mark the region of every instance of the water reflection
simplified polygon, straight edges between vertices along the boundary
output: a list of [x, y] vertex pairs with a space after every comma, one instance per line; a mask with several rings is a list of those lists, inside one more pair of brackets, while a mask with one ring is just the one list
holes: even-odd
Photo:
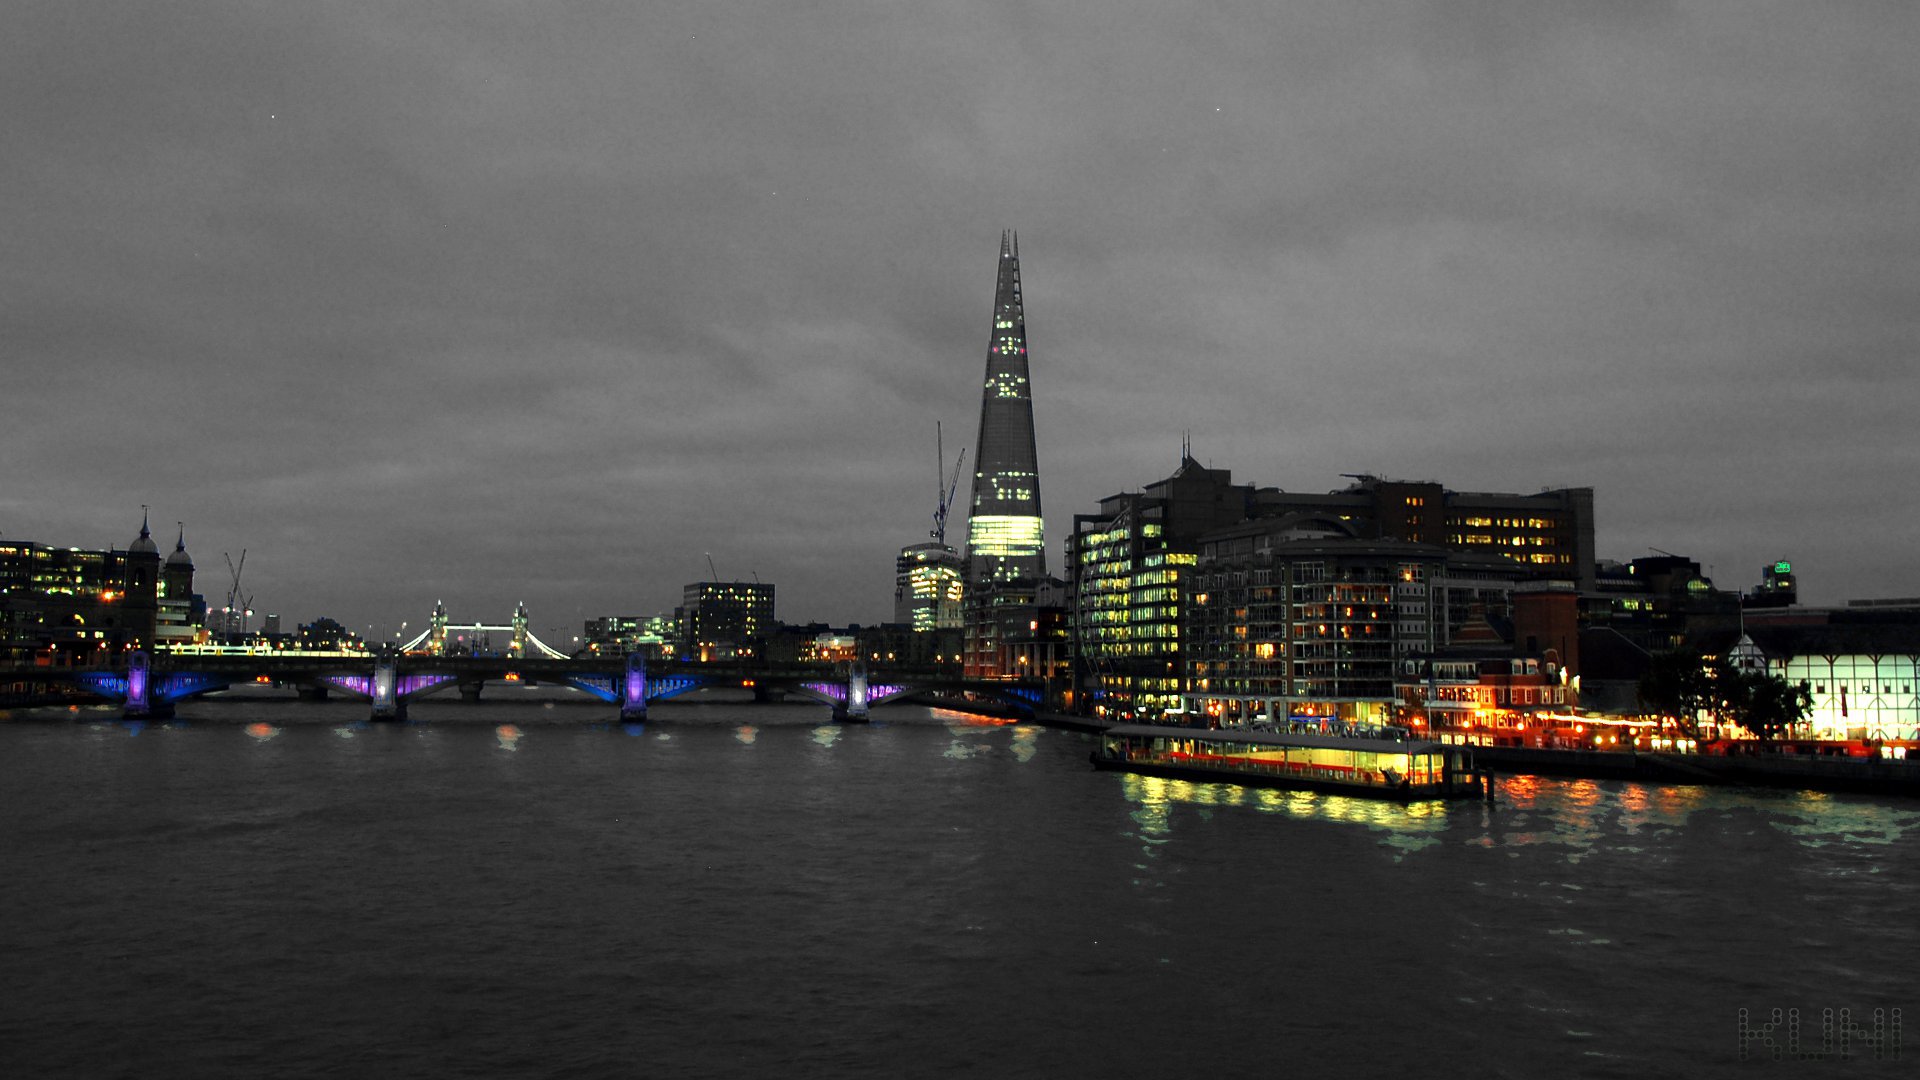
[[1169, 843], [1172, 837], [1172, 793], [1169, 789], [1172, 783], [1159, 778], [1125, 774], [1123, 778], [1123, 789], [1129, 802], [1137, 806], [1129, 815], [1138, 829], [1132, 834], [1141, 841], [1140, 861], [1133, 866], [1143, 874], [1130, 882], [1136, 887], [1157, 889], [1164, 886], [1159, 848]]
[[270, 724], [263, 722], [249, 723], [245, 728], [245, 733], [258, 741], [266, 741], [277, 737], [281, 730]]
[[954, 760], [966, 760], [987, 753], [989, 748], [980, 740], [1004, 727], [1007, 722], [992, 718], [986, 718], [944, 710], [934, 710], [935, 715], [942, 719], [945, 727], [953, 740], [943, 753], [943, 757]]
[[1773, 828], [1792, 837], [1803, 846], [1816, 848], [1833, 844], [1886, 846], [1907, 840], [1920, 831], [1920, 812], [1862, 799], [1857, 801], [1824, 793], [1799, 792], [1783, 807], [1777, 807], [1768, 817]]
[[831, 748], [841, 735], [843, 730], [838, 724], [824, 724], [814, 728], [812, 735], [813, 741], [822, 747]]
[[735, 739], [744, 745], [753, 745], [757, 739], [758, 729], [752, 724], [743, 724], [738, 727], [734, 734]]
[[1042, 729], [1036, 725], [1021, 725], [1013, 728], [1013, 736], [1010, 749], [1016, 760], [1023, 763], [1030, 761], [1037, 751], [1036, 740]]
[[990, 729], [1014, 725], [1018, 723], [1017, 719], [1004, 717], [995, 717], [936, 707], [929, 710], [932, 717], [942, 722], [951, 730], [959, 728], [973, 728]]
[[621, 730], [630, 737], [639, 737], [643, 735], [645, 731], [645, 724], [636, 722], [630, 722], [621, 724]]
[[499, 748], [510, 752], [518, 750], [523, 733], [517, 726], [510, 723], [499, 725], [494, 729]]
[[1447, 804], [1434, 800], [1407, 804], [1306, 791], [1251, 787], [1222, 783], [1199, 783], [1126, 773], [1121, 775], [1123, 795], [1137, 807], [1130, 813], [1150, 859], [1153, 847], [1172, 840], [1172, 810], [1176, 804], [1194, 807], [1200, 820], [1207, 820], [1214, 808], [1249, 808], [1259, 813], [1360, 825], [1382, 834], [1381, 843], [1393, 851], [1396, 863], [1409, 854], [1437, 844], [1449, 823]]

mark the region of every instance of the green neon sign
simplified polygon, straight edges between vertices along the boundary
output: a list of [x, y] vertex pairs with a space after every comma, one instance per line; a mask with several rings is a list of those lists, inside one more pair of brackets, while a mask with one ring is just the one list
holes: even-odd
[[1792, 566], [1790, 562], [1784, 560], [1775, 562], [1773, 568], [1774, 573], [1779, 574], [1788, 574], [1792, 573]]

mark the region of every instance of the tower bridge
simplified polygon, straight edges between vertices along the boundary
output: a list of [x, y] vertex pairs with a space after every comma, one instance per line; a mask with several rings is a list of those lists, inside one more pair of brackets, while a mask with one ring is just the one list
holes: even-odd
[[567, 659], [569, 655], [550, 646], [532, 633], [527, 608], [523, 601], [518, 604], [508, 624], [452, 623], [443, 601], [437, 601], [426, 629], [413, 639], [399, 646], [401, 653], [437, 656], [466, 655], [485, 655], [493, 653], [492, 637], [496, 632], [505, 635], [504, 655], [511, 657], [543, 657], [549, 659]]

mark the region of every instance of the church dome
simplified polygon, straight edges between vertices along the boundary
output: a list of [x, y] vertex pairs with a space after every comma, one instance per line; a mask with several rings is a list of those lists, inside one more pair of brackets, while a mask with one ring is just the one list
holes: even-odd
[[184, 547], [184, 531], [183, 526], [175, 550], [166, 558], [166, 566], [170, 568], [183, 568], [191, 571], [194, 567], [191, 558]]
[[152, 540], [147, 520], [143, 514], [143, 521], [139, 536], [130, 544], [128, 550], [129, 554], [147, 554], [158, 555], [157, 545]]

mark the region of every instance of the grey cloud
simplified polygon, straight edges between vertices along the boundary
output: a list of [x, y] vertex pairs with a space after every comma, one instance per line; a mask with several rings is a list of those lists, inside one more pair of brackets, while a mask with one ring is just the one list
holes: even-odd
[[715, 561], [780, 583], [783, 617], [875, 621], [889, 612], [892, 553], [928, 527], [933, 420], [945, 421], [949, 456], [972, 441], [999, 229], [1022, 233], [1044, 490], [1054, 550], [1072, 513], [1167, 474], [1188, 428], [1199, 454], [1246, 480], [1312, 491], [1364, 469], [1482, 488], [1597, 487], [1603, 555], [1684, 549], [1736, 584], [1784, 553], [1815, 599], [1920, 592], [1900, 539], [1920, 523], [1898, 498], [1865, 529], [1844, 526], [1912, 474], [1920, 204], [1915, 192], [1918, 17], [1902, 4], [1592, 3], [963, 3], [935, 9], [848, 0], [818, 4], [304, 5], [18, 3], [0, 47], [0, 176], [17, 195], [4, 257], [6, 397], [0, 532], [70, 544], [125, 543], [141, 502], [187, 530], [203, 572], [247, 546], [260, 593], [291, 618], [331, 614], [350, 624], [422, 618], [435, 598], [480, 614], [525, 600], [543, 616], [664, 610]]

